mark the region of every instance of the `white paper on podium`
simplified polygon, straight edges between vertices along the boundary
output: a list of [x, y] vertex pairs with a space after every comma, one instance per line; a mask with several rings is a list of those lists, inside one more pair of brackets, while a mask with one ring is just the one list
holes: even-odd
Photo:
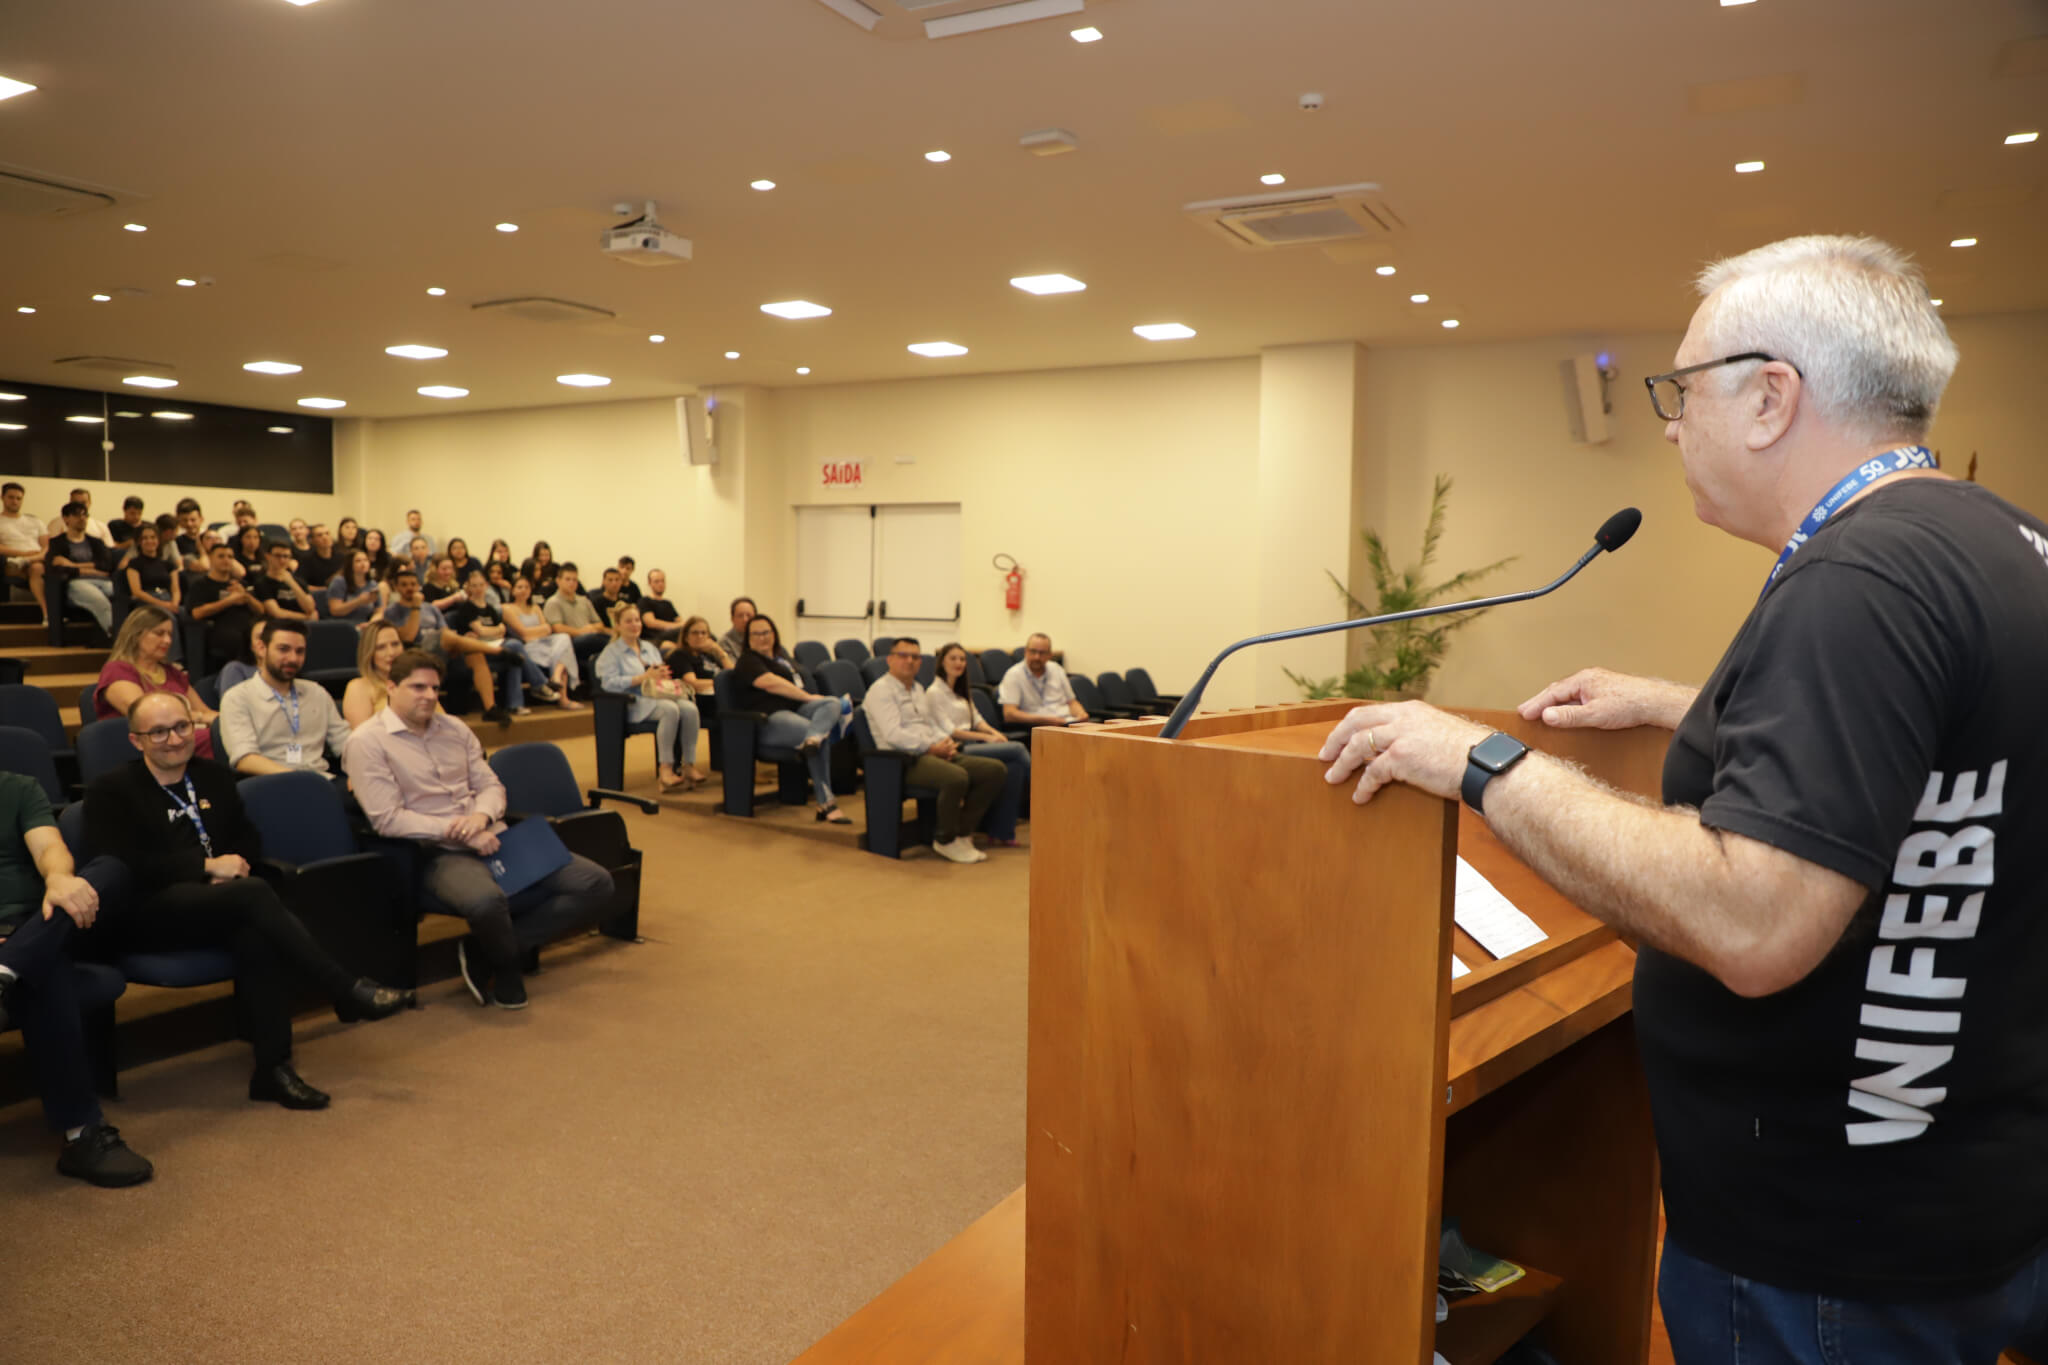
[[1453, 980], [1470, 973], [1470, 968], [1454, 955], [1451, 958], [1451, 967]]
[[1547, 935], [1537, 924], [1515, 906], [1463, 858], [1457, 859], [1454, 901], [1454, 918], [1457, 925], [1496, 958], [1504, 958], [1546, 939]]

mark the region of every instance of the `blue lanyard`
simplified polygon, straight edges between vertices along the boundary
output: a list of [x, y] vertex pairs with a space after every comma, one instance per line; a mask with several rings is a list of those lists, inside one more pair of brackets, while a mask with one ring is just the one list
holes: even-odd
[[1775, 583], [1795, 553], [1855, 494], [1884, 479], [1912, 469], [1932, 469], [1937, 467], [1929, 449], [1923, 446], [1900, 447], [1876, 457], [1862, 465], [1838, 483], [1811, 511], [1786, 543], [1759, 594], [1759, 602]]
[[300, 705], [294, 684], [288, 694], [281, 694], [273, 691], [273, 697], [282, 708], [288, 706], [288, 717], [290, 729], [295, 740], [300, 735], [301, 726]]
[[183, 782], [185, 794], [182, 799], [174, 788], [160, 784], [161, 788], [193, 826], [207, 858], [215, 857], [214, 849], [200, 813], [198, 798], [188, 773]]
[[1053, 665], [1048, 661], [1047, 670], [1043, 678], [1034, 679], [1027, 665], [1023, 682], [1032, 688], [1036, 701], [1034, 713], [1043, 713], [1046, 703], [1045, 687], [1052, 677], [1051, 669]]

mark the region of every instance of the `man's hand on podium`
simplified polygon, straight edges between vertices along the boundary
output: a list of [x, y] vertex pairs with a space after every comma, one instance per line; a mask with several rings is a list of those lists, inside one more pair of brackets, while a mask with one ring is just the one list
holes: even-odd
[[1630, 675], [1596, 667], [1582, 670], [1550, 685], [1516, 708], [1521, 717], [1557, 728], [1625, 729], [1647, 724], [1674, 731], [1697, 696], [1698, 688], [1664, 680]]
[[1458, 798], [1471, 748], [1492, 733], [1489, 729], [1417, 701], [1363, 705], [1352, 710], [1337, 724], [1318, 755], [1331, 764], [1325, 780], [1336, 786], [1358, 775], [1353, 801], [1362, 805], [1389, 782], [1404, 782], [1443, 798]]

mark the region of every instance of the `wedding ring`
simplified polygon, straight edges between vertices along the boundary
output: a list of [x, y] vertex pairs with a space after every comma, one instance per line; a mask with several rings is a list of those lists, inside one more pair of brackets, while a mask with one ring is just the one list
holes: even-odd
[[1374, 757], [1377, 757], [1380, 751], [1376, 741], [1373, 729], [1368, 729], [1366, 736], [1369, 748]]

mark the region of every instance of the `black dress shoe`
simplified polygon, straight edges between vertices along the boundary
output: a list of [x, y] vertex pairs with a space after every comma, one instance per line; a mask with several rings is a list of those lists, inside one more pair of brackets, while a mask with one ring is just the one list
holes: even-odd
[[512, 723], [512, 716], [509, 710], [503, 705], [497, 705], [482, 711], [481, 718], [487, 722], [493, 722], [501, 728], [509, 727]]
[[331, 1097], [304, 1082], [288, 1062], [266, 1070], [258, 1070], [252, 1077], [249, 1088], [250, 1100], [274, 1102], [288, 1109], [301, 1110], [316, 1110], [328, 1107]]
[[131, 1149], [121, 1140], [118, 1130], [110, 1125], [96, 1124], [87, 1126], [77, 1139], [66, 1143], [61, 1152], [57, 1164], [58, 1173], [104, 1188], [121, 1188], [143, 1183], [153, 1176], [153, 1165]]
[[344, 1022], [383, 1019], [413, 1005], [417, 996], [413, 990], [383, 987], [367, 978], [359, 978], [345, 996], [335, 1002], [334, 1007], [337, 1018]]

